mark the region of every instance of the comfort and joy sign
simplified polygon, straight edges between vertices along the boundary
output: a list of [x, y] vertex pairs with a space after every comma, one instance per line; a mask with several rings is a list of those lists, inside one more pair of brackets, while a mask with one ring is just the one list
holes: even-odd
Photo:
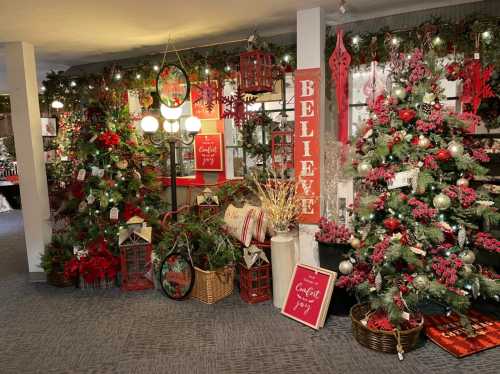
[[300, 179], [299, 192], [302, 196], [302, 213], [298, 220], [302, 223], [317, 223], [320, 217], [320, 203], [319, 199], [320, 193], [320, 129], [320, 68], [315, 69], [307, 69], [297, 70], [295, 74], [295, 114], [296, 118], [295, 123], [294, 146], [295, 168], [296, 176]]
[[333, 290], [336, 273], [327, 270], [298, 264], [295, 268], [286, 300], [281, 313], [304, 324], [316, 329], [323, 326]]
[[223, 171], [223, 148], [222, 133], [216, 133], [214, 134], [200, 134], [195, 136], [194, 148], [195, 156], [195, 169], [198, 171]]

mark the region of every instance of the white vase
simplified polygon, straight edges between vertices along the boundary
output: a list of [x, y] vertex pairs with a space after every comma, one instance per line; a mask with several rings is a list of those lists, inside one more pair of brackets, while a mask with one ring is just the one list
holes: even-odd
[[271, 238], [271, 257], [272, 263], [273, 303], [275, 307], [282, 309], [289, 286], [295, 264], [295, 249], [294, 238], [289, 232], [281, 232]]

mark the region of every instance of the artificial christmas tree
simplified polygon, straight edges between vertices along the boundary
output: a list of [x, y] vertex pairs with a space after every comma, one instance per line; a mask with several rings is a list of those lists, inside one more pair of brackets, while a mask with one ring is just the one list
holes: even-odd
[[[367, 327], [398, 331], [412, 328], [419, 319], [418, 311], [423, 302], [434, 301], [459, 314], [467, 327], [465, 314], [473, 299], [483, 295], [498, 300], [500, 292], [500, 282], [489, 277], [475, 262], [475, 243], [485, 235], [479, 231], [483, 221], [498, 222], [500, 217], [490, 198], [485, 192], [469, 187], [469, 181], [488, 171], [479, 164], [488, 157], [466, 132], [470, 124], [462, 119], [480, 121], [475, 115], [454, 113], [441, 105], [445, 98], [439, 83], [442, 73], [432, 54], [424, 57], [420, 50], [416, 50], [409, 56], [394, 53], [391, 63], [392, 92], [380, 96], [370, 103], [370, 116], [356, 144], [356, 159], [352, 162], [357, 175], [358, 188], [353, 207], [353, 225], [355, 236], [353, 241], [355, 266], [351, 274], [340, 277], [337, 286], [355, 288], [359, 296], [368, 300], [373, 314], [365, 320]], [[498, 245], [499, 241], [487, 243]]]

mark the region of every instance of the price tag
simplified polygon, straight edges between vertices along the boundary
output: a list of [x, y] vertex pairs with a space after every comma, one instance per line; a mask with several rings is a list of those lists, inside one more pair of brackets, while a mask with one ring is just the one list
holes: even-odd
[[98, 174], [99, 168], [98, 168], [94, 166], [92, 166], [91, 169], [91, 175], [94, 176], [98, 176]]
[[84, 169], [80, 169], [77, 176], [77, 180], [80, 181], [84, 181], [86, 176], [86, 170]]
[[402, 313], [402, 318], [408, 321], [410, 320], [410, 314], [404, 311]]
[[416, 188], [416, 184], [418, 177], [419, 169], [413, 169], [405, 171], [396, 173], [394, 178], [392, 182], [388, 184], [388, 188], [390, 189], [394, 189], [409, 186], [415, 186]]
[[475, 60], [479, 60], [480, 59], [480, 55], [479, 52], [475, 52], [474, 54], [474, 58]]
[[98, 177], [101, 178], [104, 176], [104, 169], [98, 169], [97, 174]]
[[91, 143], [92, 143], [97, 139], [97, 135], [95, 135], [88, 141]]

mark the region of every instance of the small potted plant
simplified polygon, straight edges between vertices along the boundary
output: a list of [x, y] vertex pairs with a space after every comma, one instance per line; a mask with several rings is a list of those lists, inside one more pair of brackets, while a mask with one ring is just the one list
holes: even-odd
[[51, 243], [46, 248], [41, 258], [41, 266], [46, 274], [48, 284], [58, 287], [65, 287], [74, 286], [74, 282], [68, 279], [64, 275], [64, 264], [72, 258], [73, 254], [71, 240], [65, 235], [53, 235]]
[[351, 248], [349, 243], [351, 236], [351, 232], [347, 226], [339, 224], [336, 222], [325, 217], [321, 217], [319, 224], [319, 230], [316, 232], [315, 237], [318, 244], [319, 258], [321, 267], [332, 271], [339, 272], [339, 266], [342, 261], [348, 260], [348, 253]]

